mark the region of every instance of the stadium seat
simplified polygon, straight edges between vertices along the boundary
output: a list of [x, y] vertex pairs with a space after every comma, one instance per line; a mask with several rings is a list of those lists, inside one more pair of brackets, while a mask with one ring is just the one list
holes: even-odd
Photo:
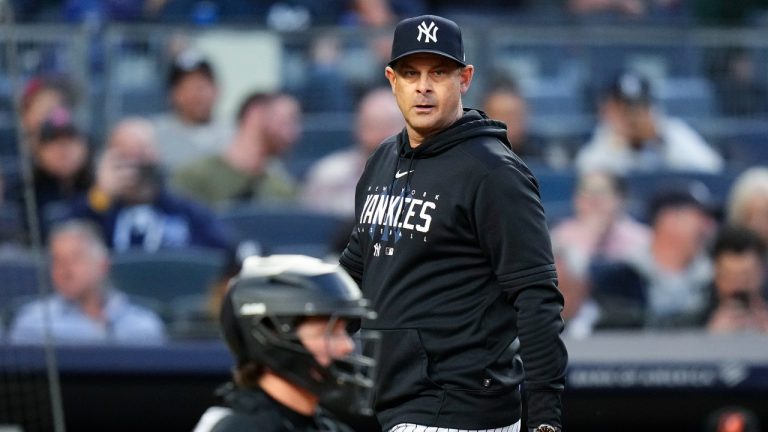
[[529, 82], [523, 89], [524, 96], [530, 106], [531, 116], [536, 117], [550, 118], [555, 116], [576, 117], [581, 116], [586, 114], [586, 105], [583, 99], [584, 94], [582, 91], [580, 83], [576, 81], [557, 78], [540, 78]]
[[304, 116], [303, 125], [303, 135], [291, 152], [287, 159], [287, 165], [292, 174], [301, 180], [311, 165], [319, 159], [331, 153], [354, 145], [354, 138], [349, 121], [350, 113], [324, 113]]
[[644, 323], [644, 313], [647, 301], [646, 294], [646, 283], [638, 272], [626, 263], [596, 259], [591, 264], [589, 270], [590, 279], [592, 283], [592, 296], [600, 307], [601, 313], [600, 319], [597, 325], [597, 329], [640, 328]]
[[234, 232], [236, 236], [241, 242], [250, 241], [258, 243], [264, 254], [283, 253], [300, 253], [318, 257], [322, 257], [328, 252], [335, 237], [345, 225], [344, 220], [340, 217], [293, 207], [273, 207], [243, 206], [229, 209], [221, 212], [220, 217], [221, 221]]
[[[50, 289], [49, 274], [45, 259], [30, 253], [15, 253], [11, 256], [4, 256], [0, 258], [0, 319], [5, 323], [9, 318], [9, 314], [13, 314], [13, 309], [24, 299], [36, 298], [40, 293], [40, 276], [44, 277], [42, 282], [47, 284], [46, 288]], [[37, 270], [42, 267], [42, 274]]]
[[531, 168], [539, 183], [541, 198], [543, 203], [552, 202], [562, 202], [571, 200], [574, 192], [577, 180], [577, 174], [571, 170], [554, 170], [541, 166], [537, 167], [533, 166]]
[[761, 165], [762, 166], [768, 165], [768, 131], [759, 131], [759, 132], [735, 134], [728, 137], [721, 143], [721, 148], [730, 166], [735, 169], [744, 168]]
[[162, 250], [157, 252], [131, 251], [125, 252], [115, 255], [112, 259], [111, 278], [116, 287], [132, 296], [153, 299], [169, 304], [173, 299], [186, 295], [207, 293], [208, 288], [218, 277], [224, 267], [227, 256], [223, 251], [198, 248], [189, 248], [176, 250]]
[[217, 324], [208, 313], [208, 296], [205, 294], [195, 294], [191, 295], [182, 296], [173, 300], [169, 306], [169, 330], [172, 337], [177, 340], [200, 339], [215, 339], [220, 337], [220, 332]]
[[712, 84], [706, 78], [702, 77], [668, 78], [660, 80], [655, 84], [655, 93], [659, 104], [665, 111], [671, 115], [686, 118], [691, 118], [702, 117], [707, 118], [715, 116], [716, 112], [716, 103], [714, 91]]

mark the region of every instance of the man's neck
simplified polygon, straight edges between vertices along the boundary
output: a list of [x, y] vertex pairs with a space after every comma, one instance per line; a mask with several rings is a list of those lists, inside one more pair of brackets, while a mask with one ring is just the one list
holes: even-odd
[[103, 322], [105, 319], [105, 307], [104, 296], [101, 290], [92, 290], [91, 292], [78, 300], [78, 303], [84, 314], [99, 322]]
[[318, 403], [318, 397], [306, 390], [294, 384], [271, 372], [268, 371], [263, 374], [259, 380], [259, 386], [274, 399], [291, 410], [307, 416], [313, 415], [316, 410]]
[[192, 118], [187, 116], [185, 116], [178, 112], [175, 112], [175, 115], [179, 122], [187, 126], [197, 127], [200, 126], [204, 126], [211, 123], [211, 118], [203, 119]]

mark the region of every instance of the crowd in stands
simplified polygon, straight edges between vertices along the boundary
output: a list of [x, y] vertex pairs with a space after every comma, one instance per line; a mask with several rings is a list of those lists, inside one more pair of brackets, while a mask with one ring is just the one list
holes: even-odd
[[296, 30], [314, 26], [378, 26], [392, 24], [398, 17], [418, 15], [428, 11], [443, 14], [454, 12], [484, 14], [492, 13], [515, 14], [540, 21], [575, 22], [650, 22], [670, 24], [694, 23], [706, 25], [735, 25], [765, 22], [762, 13], [768, 6], [765, 0], [754, 0], [735, 2], [704, 0], [689, 2], [681, 0], [476, 0], [471, 4], [457, 0], [328, 0], [321, 2], [309, 0], [232, 0], [220, 1], [198, 0], [141, 0], [131, 1], [109, 0], [102, 1], [84, 0], [12, 0], [13, 4], [22, 21], [58, 21], [79, 22], [89, 20], [136, 23], [143, 22], [183, 23], [201, 25], [228, 23], [243, 23], [264, 25], [280, 30]]
[[[258, 238], [244, 238], [227, 221], [232, 212], [247, 209], [288, 208], [333, 219], [337, 231], [325, 233], [328, 241], [312, 252], [332, 261], [351, 230], [355, 185], [368, 157], [383, 139], [402, 130], [402, 117], [384, 77], [344, 81], [338, 62], [339, 40], [330, 34], [314, 40], [303, 86], [241, 94], [233, 119], [219, 118], [215, 109], [223, 83], [212, 62], [195, 49], [182, 50], [171, 62], [166, 80], [168, 111], [123, 117], [108, 126], [102, 143], [77, 120], [78, 101], [65, 79], [43, 75], [29, 78], [18, 98], [20, 152], [2, 166], [0, 211], [20, 216], [0, 219], [0, 274], [6, 250], [25, 250], [41, 239], [52, 290], [49, 296], [23, 304], [9, 303], [0, 310], [0, 331], [10, 343], [35, 343], [44, 340], [42, 308], [50, 308], [56, 342], [162, 343], [174, 335], [168, 305], [130, 294], [131, 288], [110, 280], [110, 255], [196, 248], [220, 250], [226, 257], [210, 287], [202, 287], [191, 309], [211, 325], [228, 282], [244, 255], [287, 251], [267, 248]], [[565, 148], [531, 128], [532, 109], [521, 84], [503, 75], [477, 91], [478, 108], [506, 124], [511, 147], [539, 176], [544, 206], [548, 213], [568, 336], [581, 338], [605, 329], [701, 330], [715, 332], [768, 331], [768, 289], [766, 278], [768, 231], [768, 171], [765, 160], [752, 160], [750, 170], [735, 172], [729, 155], [686, 120], [665, 111], [655, 97], [652, 80], [638, 71], [621, 71], [598, 94], [593, 131], [575, 146]], [[263, 24], [282, 30], [321, 25], [389, 26], [399, 15], [459, 8], [459, 2], [400, 1], [256, 2], [147, 1], [143, 2], [25, 1], [16, 6], [21, 21], [81, 20], [90, 12], [113, 21], [217, 23], [247, 21], [251, 15], [264, 18]], [[755, 79], [756, 62], [746, 50], [734, 50], [712, 79], [725, 116], [768, 116], [768, 92], [763, 81]], [[573, 1], [564, 2], [567, 13], [576, 17], [616, 14], [626, 17], [691, 14], [677, 1]], [[315, 131], [306, 131], [305, 116], [324, 112], [345, 113], [350, 133], [337, 149], [296, 165], [290, 156], [312, 144]], [[565, 196], [550, 200], [552, 180], [566, 179]], [[533, 1], [502, 2], [512, 11], [531, 10]], [[639, 179], [660, 179], [639, 197]], [[387, 59], [370, 44], [367, 48], [374, 59]], [[312, 226], [291, 226], [299, 235]], [[25, 175], [24, 163], [30, 165], [31, 178]]]

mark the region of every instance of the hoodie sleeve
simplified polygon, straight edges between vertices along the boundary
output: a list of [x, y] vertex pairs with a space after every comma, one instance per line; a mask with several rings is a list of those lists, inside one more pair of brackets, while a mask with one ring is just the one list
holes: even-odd
[[518, 336], [521, 344], [520, 353], [524, 365], [528, 412], [528, 425], [535, 427], [543, 423], [561, 427], [561, 393], [564, 387], [567, 351], [560, 337], [563, 326], [561, 315], [563, 298], [557, 287], [557, 280], [545, 215], [540, 201], [537, 182], [524, 165], [509, 164], [498, 167], [488, 174], [479, 186], [476, 196], [474, 214], [479, 241], [492, 266], [501, 286], [508, 294], [517, 312]]
[[364, 265], [363, 264], [362, 253], [360, 249], [359, 238], [359, 234], [355, 225], [350, 236], [349, 242], [340, 257], [339, 261], [341, 266], [355, 281], [359, 285], [361, 285]]

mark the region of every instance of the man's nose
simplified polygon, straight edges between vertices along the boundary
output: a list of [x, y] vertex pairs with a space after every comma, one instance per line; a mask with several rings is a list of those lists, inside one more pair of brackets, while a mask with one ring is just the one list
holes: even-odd
[[337, 335], [334, 338], [331, 351], [332, 358], [344, 358], [349, 354], [354, 351], [355, 344], [351, 337], [345, 332], [342, 334]]
[[420, 75], [418, 83], [417, 90], [421, 93], [427, 93], [432, 91], [432, 82], [428, 73], [424, 73]]

